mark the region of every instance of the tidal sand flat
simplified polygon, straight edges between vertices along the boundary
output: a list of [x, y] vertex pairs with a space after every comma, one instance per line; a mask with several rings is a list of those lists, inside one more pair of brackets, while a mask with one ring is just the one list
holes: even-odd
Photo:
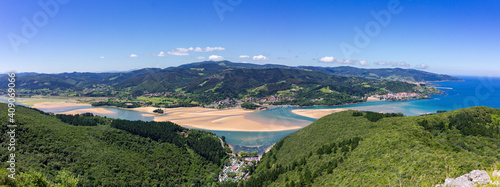
[[82, 106], [92, 106], [89, 104], [80, 103], [72, 102], [44, 102], [40, 103], [36, 103], [32, 105], [31, 106], [31, 107], [41, 109], [47, 109], [54, 108], [65, 107]]
[[66, 112], [62, 112], [59, 114], [65, 114], [72, 115], [84, 113], [89, 113], [106, 114], [110, 114], [115, 113], [112, 111], [107, 109], [101, 108], [90, 108], [88, 109], [79, 109]]
[[292, 113], [303, 116], [307, 116], [306, 117], [318, 119], [322, 117], [333, 113], [348, 110], [346, 109], [341, 109], [337, 108], [335, 109], [297, 109], [291, 110]]
[[[93, 107], [89, 104], [73, 102], [42, 102], [40, 103], [36, 103], [30, 106], [33, 108], [41, 109], [41, 110], [62, 109], [72, 109], [72, 110], [61, 112], [58, 111], [54, 111], [54, 113], [65, 114], [69, 114], [71, 115], [84, 113], [105, 114], [113, 114], [114, 112], [105, 108]], [[87, 108], [80, 108], [78, 107], [89, 107]]]
[[[153, 121], [171, 121], [185, 127], [221, 131], [249, 131], [258, 132], [277, 131], [292, 130], [301, 128], [304, 126], [286, 126], [272, 123], [272, 122], [267, 123], [267, 122], [253, 120], [246, 115], [256, 111], [240, 109], [226, 109], [222, 110], [196, 107], [191, 107], [189, 108], [173, 108], [163, 109], [165, 114], [155, 116]], [[133, 110], [149, 113], [144, 115], [151, 115], [156, 108], [154, 107], [144, 107], [140, 108], [134, 108]]]

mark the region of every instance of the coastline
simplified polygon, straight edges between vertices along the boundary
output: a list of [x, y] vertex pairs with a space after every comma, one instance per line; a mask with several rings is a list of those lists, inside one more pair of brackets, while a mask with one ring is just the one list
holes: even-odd
[[[224, 131], [240, 131], [263, 132], [281, 131], [288, 130], [293, 130], [303, 128], [303, 126], [288, 126], [265, 123], [246, 118], [245, 116], [256, 111], [251, 111], [237, 108], [220, 110], [218, 109], [213, 109], [198, 107], [183, 107], [181, 108], [166, 108], [168, 109], [161, 108], [165, 111], [163, 115], [157, 115], [154, 117], [154, 121], [170, 121], [184, 127], [209, 130]], [[156, 109], [156, 107], [140, 107], [132, 110], [142, 111], [152, 115], [152, 110]]]
[[297, 109], [291, 110], [292, 113], [303, 116], [307, 117], [312, 118], [318, 119], [324, 116], [334, 113], [348, 110], [349, 109], [337, 108], [335, 109]]
[[[306, 126], [289, 126], [276, 124], [272, 124], [256, 121], [245, 117], [246, 115], [258, 111], [247, 110], [239, 108], [225, 109], [217, 109], [197, 107], [162, 108], [160, 109], [164, 110], [164, 114], [159, 114], [152, 112], [158, 107], [141, 107], [139, 108], [122, 108], [122, 109], [138, 111], [144, 113], [143, 116], [150, 117], [154, 117], [154, 121], [162, 122], [163, 121], [170, 121], [184, 127], [208, 130], [225, 131], [240, 131], [263, 132], [268, 132], [300, 129]], [[30, 105], [30, 107], [40, 109], [52, 109], [62, 107], [68, 107], [91, 106], [90, 104], [74, 102], [41, 102]], [[113, 114], [114, 112], [105, 108], [93, 107], [94, 108], [82, 109], [77, 109], [65, 112], [61, 112], [60, 114], [67, 114], [71, 115], [84, 113], [107, 114]]]

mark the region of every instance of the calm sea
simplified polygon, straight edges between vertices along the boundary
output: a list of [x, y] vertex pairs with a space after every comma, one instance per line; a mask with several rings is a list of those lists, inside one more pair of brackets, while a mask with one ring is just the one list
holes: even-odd
[[[430, 113], [434, 113], [439, 110], [452, 110], [474, 106], [486, 106], [496, 108], [500, 108], [500, 78], [494, 77], [468, 77], [458, 76], [465, 81], [449, 82], [434, 82], [438, 89], [445, 91], [445, 95], [432, 95], [433, 99], [421, 100], [399, 101], [377, 101], [351, 105], [331, 107], [317, 106], [300, 108], [303, 109], [319, 109], [342, 108], [380, 112], [402, 113], [408, 116], [412, 116]], [[269, 146], [280, 140], [282, 138], [296, 131], [296, 130], [287, 131], [265, 132], [216, 131], [210, 131], [216, 133], [219, 137], [225, 136], [228, 143], [234, 147], [235, 152], [243, 151], [257, 151], [261, 153]], [[315, 121], [315, 119], [301, 116], [292, 113], [291, 110], [298, 108], [296, 107], [278, 107], [264, 111], [254, 112], [247, 116], [253, 120], [260, 121], [269, 124], [273, 124], [291, 126], [309, 124]], [[142, 116], [143, 112], [121, 109], [113, 107], [103, 107], [114, 112], [114, 114], [105, 114], [106, 117], [117, 118], [132, 120], [138, 120], [151, 121], [154, 117], [146, 117]], [[79, 109], [92, 108], [89, 106], [81, 107], [65, 107], [49, 109], [43, 109], [47, 112], [64, 112]]]

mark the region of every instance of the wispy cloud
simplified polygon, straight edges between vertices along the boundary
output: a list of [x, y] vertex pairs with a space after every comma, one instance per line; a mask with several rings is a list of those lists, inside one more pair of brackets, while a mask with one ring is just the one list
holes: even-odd
[[215, 61], [219, 61], [224, 60], [224, 57], [216, 55], [210, 55], [209, 58], [209, 60]]
[[400, 67], [410, 67], [410, 64], [409, 64], [405, 62], [400, 62], [384, 61], [379, 61], [381, 62], [376, 62], [375, 65], [384, 66]]
[[102, 56], [98, 58], [103, 59], [106, 57]]
[[345, 64], [356, 65], [356, 64], [364, 66], [368, 65], [367, 61], [365, 60], [353, 60], [337, 59], [333, 58], [335, 57], [330, 56], [326, 56], [318, 59], [319, 62], [328, 63], [334, 63]]
[[166, 56], [165, 55], [165, 54], [162, 50], [159, 54], [156, 55], [160, 57]]
[[256, 56], [253, 56], [252, 60], [256, 61], [261, 60], [269, 60], [266, 56], [260, 55]]
[[189, 51], [190, 52], [205, 52], [222, 51], [226, 49], [222, 47], [207, 47], [203, 48], [199, 47], [190, 47], [188, 48], [179, 48], [173, 49], [167, 52], [170, 55], [179, 56], [183, 56], [190, 55]]
[[250, 56], [246, 55], [240, 55], [239, 58], [250, 58]]
[[167, 52], [169, 55], [180, 56], [184, 56], [189, 55], [189, 49], [185, 48], [177, 48], [172, 50]]
[[204, 59], [206, 58], [202, 56], [198, 56], [200, 57], [197, 57], [197, 59]]
[[133, 57], [134, 58], [138, 56], [136, 54], [132, 54], [128, 57]]
[[319, 58], [318, 61], [323, 62], [329, 63], [334, 62], [335, 58], [334, 60], [334, 57], [328, 56], [324, 56], [326, 57]]
[[423, 64], [420, 64], [414, 67], [417, 69], [427, 69], [429, 66], [427, 64], [421, 63]]

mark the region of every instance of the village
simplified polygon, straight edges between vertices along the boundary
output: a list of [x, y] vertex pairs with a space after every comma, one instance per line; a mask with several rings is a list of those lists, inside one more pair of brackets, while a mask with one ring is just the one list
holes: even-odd
[[400, 101], [412, 99], [420, 99], [429, 97], [427, 96], [422, 96], [421, 94], [415, 93], [409, 93], [403, 92], [401, 93], [389, 93], [384, 95], [380, 95], [376, 94], [371, 96], [372, 97], [378, 98], [381, 100], [396, 101]]
[[233, 156], [232, 155], [229, 159], [229, 164], [224, 164], [223, 170], [221, 174], [219, 174], [219, 182], [227, 181], [236, 182], [240, 181], [241, 180], [247, 180], [249, 175], [256, 167], [258, 161], [259, 161], [260, 157], [250, 157], [240, 158]]

